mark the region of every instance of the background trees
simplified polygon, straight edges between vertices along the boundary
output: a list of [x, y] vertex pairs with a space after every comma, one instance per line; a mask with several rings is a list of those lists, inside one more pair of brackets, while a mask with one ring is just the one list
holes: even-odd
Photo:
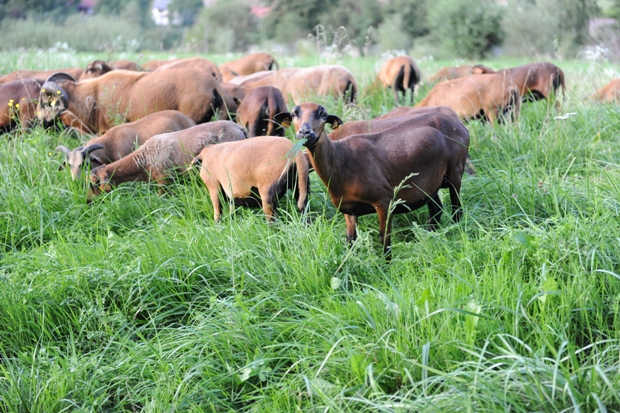
[[[298, 42], [312, 36], [318, 37], [325, 46], [358, 48], [363, 53], [379, 53], [390, 49], [407, 51], [425, 49], [434, 55], [462, 58], [479, 58], [493, 52], [515, 54], [559, 54], [572, 53], [591, 40], [587, 34], [588, 19], [597, 16], [620, 17], [620, 0], [510, 0], [505, 4], [492, 0], [299, 0], [213, 0], [205, 7], [202, 0], [174, 0], [168, 5], [172, 26], [156, 28], [151, 17], [152, 0], [96, 0], [95, 16], [108, 16], [112, 28], [121, 22], [132, 27], [127, 33], [139, 30], [143, 48], [172, 48], [185, 45], [187, 49], [217, 53], [247, 50], [252, 45], [275, 43], [294, 51]], [[0, 0], [0, 20], [51, 20], [60, 24], [77, 11], [77, 0]], [[16, 43], [0, 47], [29, 47], [27, 35]], [[72, 25], [82, 20], [71, 18]], [[92, 45], [94, 51], [103, 45]], [[85, 20], [81, 24], [87, 26], [89, 21]], [[37, 46], [34, 39], [29, 45]], [[43, 39], [45, 34], [34, 38]]]

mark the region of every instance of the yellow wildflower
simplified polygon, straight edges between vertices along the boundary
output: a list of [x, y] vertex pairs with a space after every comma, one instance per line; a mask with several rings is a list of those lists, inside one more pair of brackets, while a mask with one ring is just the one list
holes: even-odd
[[15, 106], [16, 109], [19, 109], [19, 105], [20, 106], [18, 102]]

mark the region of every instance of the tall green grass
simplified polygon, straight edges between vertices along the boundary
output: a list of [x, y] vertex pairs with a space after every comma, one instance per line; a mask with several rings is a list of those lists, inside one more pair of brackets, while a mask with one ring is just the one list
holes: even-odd
[[[161, 197], [153, 184], [126, 184], [86, 205], [86, 181], [72, 181], [68, 171], [58, 171], [62, 154], [52, 151], [58, 144], [77, 146], [78, 138], [39, 129], [5, 138], [0, 155], [0, 410], [9, 412], [124, 411], [230, 411], [445, 412], [620, 411], [620, 245], [619, 241], [620, 157], [617, 128], [620, 112], [616, 107], [582, 103], [576, 81], [581, 66], [566, 70], [572, 91], [562, 111], [576, 114], [562, 121], [544, 102], [525, 103], [519, 123], [495, 126], [471, 121], [471, 157], [478, 174], [465, 177], [462, 188], [463, 220], [452, 224], [445, 214], [438, 232], [425, 231], [426, 209], [395, 217], [392, 263], [383, 262], [376, 215], [361, 217], [358, 239], [351, 248], [346, 246], [344, 219], [334, 208], [321, 182], [313, 175], [309, 210], [300, 215], [290, 195], [282, 200], [276, 223], [268, 225], [259, 211], [225, 207], [222, 222], [214, 224], [211, 203], [198, 174], [190, 174], [169, 186]], [[391, 93], [383, 92], [361, 97], [362, 104], [351, 110], [334, 101], [323, 101], [328, 109], [348, 120], [382, 114], [394, 106]], [[374, 78], [374, 60], [343, 61], [365, 86]]]

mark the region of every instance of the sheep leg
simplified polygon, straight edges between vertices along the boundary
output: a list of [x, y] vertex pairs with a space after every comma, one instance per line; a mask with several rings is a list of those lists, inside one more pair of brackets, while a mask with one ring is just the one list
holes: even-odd
[[427, 205], [429, 210], [429, 214], [430, 216], [427, 224], [430, 228], [430, 230], [435, 230], [438, 226], [442, 213], [442, 203], [437, 191], [436, 193], [431, 196], [431, 199]]
[[206, 185], [212, 202], [214, 213], [214, 221], [218, 223], [221, 218], [221, 204], [219, 196], [219, 189], [220, 191], [219, 183], [216, 183], [216, 185]]
[[380, 240], [383, 246], [384, 257], [387, 261], [391, 260], [391, 217], [388, 217], [389, 205], [379, 205], [374, 207], [377, 211], [380, 227], [379, 232], [380, 236]]
[[262, 208], [265, 214], [267, 221], [269, 222], [273, 221], [273, 217], [277, 206], [278, 200], [276, 193], [276, 188], [271, 186], [259, 188], [259, 195], [262, 201]]
[[346, 228], [346, 238], [350, 246], [356, 239], [357, 237], [356, 229], [357, 225], [357, 221], [358, 221], [356, 216], [349, 214], [344, 214], [345, 218]]
[[462, 209], [460, 200], [460, 196], [461, 178], [457, 175], [452, 178], [448, 175], [448, 186], [450, 194], [451, 203], [452, 209], [452, 221], [457, 222], [461, 220], [462, 214]]

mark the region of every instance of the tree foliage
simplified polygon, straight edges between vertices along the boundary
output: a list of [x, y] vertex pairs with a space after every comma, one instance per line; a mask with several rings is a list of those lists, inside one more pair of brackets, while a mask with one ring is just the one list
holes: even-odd
[[490, 52], [493, 46], [499, 45], [503, 37], [503, 32], [501, 27], [502, 11], [494, 0], [474, 0], [466, 2], [458, 0], [437, 0], [434, 7], [428, 11], [428, 22], [430, 33], [448, 52], [452, 52], [455, 56], [473, 59], [482, 57]]
[[66, 17], [70, 13], [76, 9], [74, 2], [65, 0], [0, 0], [0, 19], [4, 18], [23, 19], [29, 16], [43, 16], [57, 19]]
[[227, 1], [221, 1], [208, 8], [202, 10], [196, 23], [188, 33], [186, 37], [203, 45], [203, 52], [230, 52], [236, 50], [245, 50], [249, 45], [260, 42], [260, 29], [257, 18], [252, 14], [250, 6], [242, 0], [231, 0]]
[[197, 17], [203, 8], [202, 0], [173, 0], [168, 6], [169, 13], [173, 16], [173, 21], [177, 17], [180, 25], [184, 27], [192, 26], [195, 22]]

